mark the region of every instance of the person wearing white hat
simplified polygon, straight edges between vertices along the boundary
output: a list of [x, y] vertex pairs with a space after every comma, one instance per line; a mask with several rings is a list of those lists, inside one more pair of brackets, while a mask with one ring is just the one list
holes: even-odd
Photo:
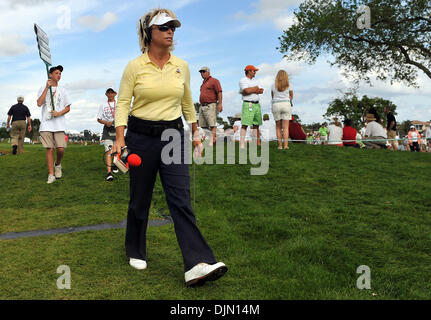
[[[202, 143], [199, 135], [190, 85], [190, 72], [188, 63], [172, 54], [175, 30], [182, 25], [173, 12], [167, 9], [155, 9], [144, 15], [138, 22], [138, 33], [142, 54], [137, 58], [129, 62], [124, 71], [119, 90], [115, 115], [116, 137], [112, 152], [121, 153], [121, 149], [127, 145], [129, 152], [137, 154], [144, 161], [144, 165], [130, 168], [130, 199], [128, 211], [125, 246], [130, 265], [135, 269], [142, 270], [147, 268], [146, 233], [153, 189], [157, 173], [159, 173], [183, 258], [185, 282], [187, 286], [195, 286], [220, 278], [227, 270], [225, 264], [217, 261], [212, 251], [196, 225], [196, 219], [191, 206], [189, 167], [184, 158], [186, 154], [182, 115], [191, 126], [196, 157], [202, 154]], [[165, 162], [162, 150], [171, 143], [178, 145], [181, 153], [179, 162]], [[161, 136], [166, 129], [177, 133], [173, 141], [162, 140]], [[127, 137], [123, 136], [127, 125]]]
[[417, 131], [415, 126], [413, 125], [412, 124], [408, 133], [408, 141], [410, 148], [411, 151], [414, 152], [420, 152], [421, 136], [419, 132]]
[[6, 127], [7, 131], [12, 124], [12, 128], [10, 132], [12, 149], [12, 154], [22, 154], [23, 150], [25, 134], [26, 126], [26, 119], [28, 126], [28, 132], [31, 132], [32, 129], [31, 124], [31, 115], [28, 107], [23, 104], [25, 98], [21, 95], [16, 98], [18, 103], [14, 105], [9, 109]]

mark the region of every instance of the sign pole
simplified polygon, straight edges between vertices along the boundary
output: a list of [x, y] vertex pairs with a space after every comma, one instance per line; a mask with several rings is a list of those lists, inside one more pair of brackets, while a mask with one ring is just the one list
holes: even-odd
[[[52, 89], [50, 85], [49, 89], [51, 100], [51, 102], [53, 110], [55, 110], [55, 106], [53, 98]], [[49, 65], [46, 63], [45, 62], [47, 74], [48, 79], [50, 79], [49, 72]]]

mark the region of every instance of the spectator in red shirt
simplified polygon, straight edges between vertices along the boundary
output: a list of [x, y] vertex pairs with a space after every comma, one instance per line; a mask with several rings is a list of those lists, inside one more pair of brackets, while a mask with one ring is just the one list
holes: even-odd
[[200, 88], [200, 102], [201, 106], [199, 112], [199, 126], [202, 128], [208, 128], [210, 131], [211, 129], [212, 137], [209, 144], [211, 147], [216, 141], [216, 134], [217, 114], [223, 110], [222, 103], [222, 89], [219, 81], [210, 75], [210, 69], [207, 67], [202, 67], [199, 71], [203, 80], [203, 82]]
[[300, 123], [295, 122], [293, 116], [292, 117], [290, 122], [289, 120], [289, 137], [293, 140], [305, 140], [303, 141], [294, 141], [292, 142], [299, 143], [305, 143], [307, 138], [307, 136], [302, 127]]
[[358, 148], [361, 146], [357, 143], [356, 142], [357, 130], [352, 127], [351, 126], [351, 120], [346, 118], [344, 121], [344, 125], [343, 132], [342, 140], [355, 140], [353, 141], [349, 141], [343, 142], [343, 145], [346, 146], [354, 147]]

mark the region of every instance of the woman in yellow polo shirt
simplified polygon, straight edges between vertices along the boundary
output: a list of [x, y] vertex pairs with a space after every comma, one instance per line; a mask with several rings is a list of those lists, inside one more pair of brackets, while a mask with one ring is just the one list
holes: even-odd
[[[128, 211], [126, 235], [126, 254], [130, 259], [129, 263], [133, 267], [141, 270], [146, 268], [146, 232], [153, 189], [157, 173], [159, 172], [169, 209], [172, 217], [177, 238], [184, 260], [185, 281], [188, 286], [200, 285], [207, 281], [219, 279], [227, 270], [225, 264], [216, 260], [211, 249], [197, 227], [195, 216], [191, 208], [189, 167], [184, 158], [184, 140], [184, 132], [181, 116], [183, 114], [187, 122], [192, 124], [192, 132], [194, 136], [197, 131], [195, 112], [190, 89], [190, 71], [187, 63], [171, 54], [175, 30], [182, 25], [173, 12], [167, 9], [156, 9], [143, 16], [138, 22], [138, 33], [142, 55], [128, 63], [124, 71], [120, 86], [115, 117], [116, 133], [116, 142], [113, 147], [112, 152], [121, 152], [121, 148], [127, 144], [129, 151], [139, 155], [142, 160], [142, 166], [130, 168], [130, 199]], [[162, 149], [172, 143], [181, 145], [181, 163], [165, 163]], [[180, 138], [171, 142], [161, 140], [162, 132], [167, 129], [174, 129]], [[202, 151], [202, 143], [197, 134], [192, 142], [199, 155]], [[132, 98], [134, 98], [131, 110], [128, 116]], [[124, 134], [126, 125], [128, 129], [125, 139]]]

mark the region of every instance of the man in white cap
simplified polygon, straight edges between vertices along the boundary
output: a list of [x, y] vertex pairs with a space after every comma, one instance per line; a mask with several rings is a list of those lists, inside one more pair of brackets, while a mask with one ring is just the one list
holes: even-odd
[[[42, 108], [41, 112], [42, 114], [40, 128], [40, 137], [42, 144], [46, 149], [46, 160], [49, 173], [47, 183], [49, 184], [54, 182], [62, 177], [62, 171], [61, 162], [64, 155], [64, 149], [66, 148], [65, 133], [66, 129], [65, 114], [69, 112], [71, 103], [69, 95], [66, 89], [58, 84], [61, 78], [63, 67], [60, 65], [49, 68], [49, 80], [47, 80], [46, 85], [40, 88], [37, 97], [37, 106]], [[56, 161], [54, 164], [54, 149], [56, 149]], [[50, 86], [52, 91], [52, 100], [49, 91]]]
[[199, 126], [203, 128], [207, 128], [211, 131], [212, 137], [210, 140], [209, 145], [212, 146], [216, 141], [216, 134], [217, 114], [223, 110], [222, 103], [222, 89], [219, 80], [218, 80], [210, 76], [210, 69], [207, 67], [202, 67], [199, 71], [203, 80], [203, 82], [200, 88], [200, 104], [201, 106], [199, 112]]
[[27, 120], [28, 128], [28, 132], [31, 132], [32, 129], [31, 124], [31, 115], [28, 107], [23, 104], [25, 98], [21, 95], [16, 98], [18, 103], [12, 106], [8, 112], [8, 117], [6, 127], [6, 129], [9, 129], [11, 123], [12, 127], [10, 134], [11, 138], [12, 152], [13, 155], [22, 154], [24, 142], [26, 126], [26, 118]]

